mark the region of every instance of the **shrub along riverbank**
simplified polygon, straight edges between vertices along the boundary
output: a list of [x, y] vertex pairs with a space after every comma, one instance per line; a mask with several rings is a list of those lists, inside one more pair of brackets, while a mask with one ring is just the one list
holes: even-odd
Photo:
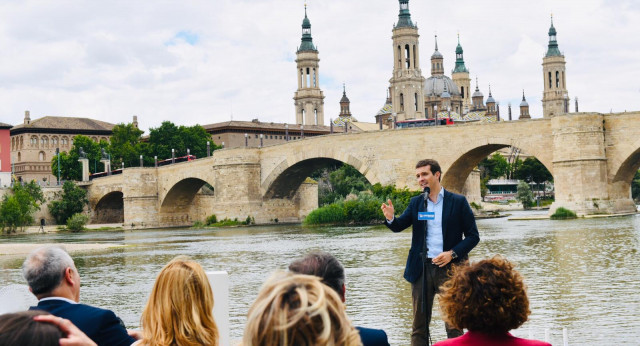
[[381, 209], [381, 204], [390, 198], [395, 208], [396, 213], [401, 213], [407, 206], [411, 197], [415, 196], [421, 193], [420, 191], [411, 191], [407, 189], [397, 189], [392, 186], [383, 186], [378, 183], [372, 186], [370, 190], [358, 192], [357, 194], [352, 194], [344, 198], [339, 198], [334, 202], [321, 207], [311, 212], [302, 223], [308, 225], [347, 224], [374, 224], [382, 222], [384, 219]]

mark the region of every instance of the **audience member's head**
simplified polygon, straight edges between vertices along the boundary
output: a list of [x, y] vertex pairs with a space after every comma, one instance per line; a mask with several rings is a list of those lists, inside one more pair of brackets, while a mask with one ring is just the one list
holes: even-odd
[[26, 280], [31, 291], [38, 299], [51, 296], [55, 296], [64, 297], [75, 301], [79, 301], [80, 287], [80, 277], [73, 261], [73, 260], [63, 248], [56, 246], [45, 246], [32, 251], [25, 260], [22, 267], [23, 275]]
[[56, 325], [45, 322], [39, 322], [34, 320], [34, 316], [43, 315], [50, 315], [47, 312], [35, 310], [15, 313], [11, 313], [0, 315], [0, 345], [28, 345], [55, 346], [59, 346], [59, 339], [63, 338], [63, 333]]
[[452, 276], [441, 288], [440, 305], [445, 321], [455, 328], [494, 334], [504, 333], [519, 327], [527, 320], [530, 313], [529, 302], [521, 275], [513, 269], [513, 265], [501, 256], [494, 256], [493, 258], [479, 261], [469, 266], [457, 266]]
[[198, 263], [180, 255], [172, 260], [162, 269], [157, 278], [146, 306], [141, 317], [141, 322], [143, 330], [143, 339], [142, 344], [151, 345], [219, 345], [219, 333], [213, 315], [214, 298], [209, 281], [203, 269]]
[[323, 283], [337, 292], [344, 303], [345, 301], [345, 275], [343, 266], [336, 257], [328, 253], [320, 251], [314, 251], [302, 258], [296, 260], [289, 265], [289, 271], [300, 274], [313, 275], [319, 277]]
[[322, 283], [318, 277], [314, 276], [289, 273], [276, 273], [269, 278], [262, 287], [256, 300], [249, 310], [243, 340], [243, 346], [276, 346], [347, 345], [361, 345], [361, 341], [357, 330], [353, 327], [346, 314], [344, 306], [337, 293]]

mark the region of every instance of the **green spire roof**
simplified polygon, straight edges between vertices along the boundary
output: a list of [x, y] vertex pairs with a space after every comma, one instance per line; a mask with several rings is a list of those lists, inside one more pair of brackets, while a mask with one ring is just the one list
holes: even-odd
[[463, 57], [463, 50], [460, 44], [459, 35], [458, 33], [458, 44], [456, 48], [456, 58], [455, 67], [453, 71], [453, 73], [462, 72], [469, 72], [465, 65]]
[[556, 33], [557, 33], [555, 28], [553, 25], [553, 18], [551, 15], [551, 26], [548, 33], [549, 37], [549, 41], [548, 48], [546, 55], [546, 57], [557, 56], [562, 56], [562, 54], [558, 48], [558, 44], [556, 38]]
[[415, 28], [416, 26], [412, 23], [411, 18], [411, 16], [409, 10], [409, 0], [399, 0], [400, 9], [398, 22], [395, 26], [395, 28], [406, 27]]
[[297, 52], [306, 51], [317, 51], [312, 41], [310, 20], [308, 19], [306, 11], [306, 4], [305, 6], [305, 16], [303, 20], [302, 27], [302, 35], [301, 44]]

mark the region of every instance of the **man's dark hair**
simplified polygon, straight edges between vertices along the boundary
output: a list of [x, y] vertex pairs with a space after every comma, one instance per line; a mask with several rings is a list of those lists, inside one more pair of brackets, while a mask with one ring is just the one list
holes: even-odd
[[429, 166], [431, 173], [435, 175], [437, 171], [438, 172], [442, 175], [441, 167], [437, 161], [433, 159], [425, 159], [418, 161], [415, 167], [416, 169], [422, 167]]
[[31, 345], [54, 346], [59, 345], [59, 339], [64, 336], [63, 332], [55, 325], [47, 322], [40, 322], [32, 320], [34, 316], [43, 315], [50, 315], [46, 312], [37, 310], [31, 310], [29, 311], [10, 313], [0, 315], [0, 345]]
[[321, 278], [321, 282], [335, 290], [341, 297], [343, 294], [342, 287], [343, 287], [345, 280], [344, 268], [337, 258], [328, 253], [320, 251], [314, 251], [302, 258], [296, 260], [289, 265], [289, 271], [300, 274], [313, 275]]

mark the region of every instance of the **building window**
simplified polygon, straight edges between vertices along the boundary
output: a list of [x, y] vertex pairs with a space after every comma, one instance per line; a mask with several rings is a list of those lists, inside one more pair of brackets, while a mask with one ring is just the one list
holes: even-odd
[[413, 45], [413, 56], [412, 54], [413, 60], [413, 64], [414, 68], [417, 68], [418, 67], [416, 59], [417, 54], [416, 53], [416, 47], [417, 46]]
[[405, 46], [406, 65], [406, 68], [409, 69], [411, 65], [410, 62], [410, 48], [408, 44], [406, 45]]
[[39, 154], [39, 161], [45, 161], [45, 153], [42, 151], [40, 151]]
[[317, 73], [315, 67], [313, 70], [313, 86], [314, 88], [317, 87]]
[[404, 111], [404, 100], [402, 92], [399, 96], [400, 96], [400, 111]]
[[560, 86], [560, 82], [559, 73], [560, 72], [556, 71], [556, 88], [559, 88]]

